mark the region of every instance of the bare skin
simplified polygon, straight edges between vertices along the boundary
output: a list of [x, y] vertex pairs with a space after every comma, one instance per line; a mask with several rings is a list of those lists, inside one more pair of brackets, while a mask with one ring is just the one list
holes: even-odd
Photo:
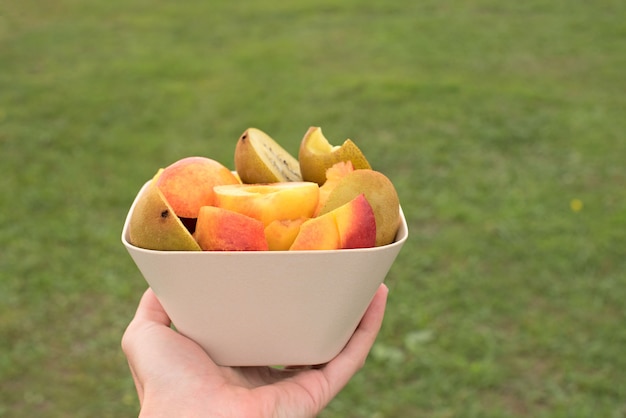
[[142, 297], [135, 316], [124, 333], [122, 344], [136, 387], [141, 407], [140, 417], [232, 417], [236, 416], [255, 417], [312, 417], [317, 415], [339, 392], [363, 365], [381, 327], [387, 299], [388, 289], [383, 283], [379, 288], [358, 327], [343, 351], [327, 364], [309, 368], [295, 368], [279, 369], [268, 367], [224, 367], [216, 365], [200, 346], [171, 328], [171, 322], [152, 290], [148, 289]]

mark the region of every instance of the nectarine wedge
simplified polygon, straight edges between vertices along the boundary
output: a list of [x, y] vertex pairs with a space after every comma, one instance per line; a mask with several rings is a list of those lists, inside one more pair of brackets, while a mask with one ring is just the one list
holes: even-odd
[[212, 159], [204, 157], [186, 157], [175, 162], [165, 168], [157, 181], [157, 185], [160, 190], [177, 215], [182, 218], [197, 218], [200, 207], [214, 205], [214, 196], [213, 189], [215, 185], [240, 184], [239, 180], [227, 167]]
[[330, 193], [342, 178], [354, 171], [354, 167], [351, 161], [340, 161], [329, 168], [326, 172], [326, 180], [320, 188], [318, 204], [314, 214], [314, 217], [318, 215], [321, 209], [325, 204]]
[[266, 226], [275, 220], [282, 220], [303, 218], [308, 218], [312, 216], [316, 208], [319, 197], [319, 188], [317, 184], [312, 182], [285, 182], [281, 183], [259, 184], [245, 184], [218, 186], [214, 187], [215, 199], [215, 206], [227, 209], [258, 219]]
[[299, 232], [289, 250], [329, 250], [374, 247], [376, 239], [376, 223], [373, 209], [363, 194], [360, 194], [347, 203], [329, 212], [314, 218], [310, 218], [301, 225]]
[[308, 218], [298, 218], [300, 219], [286, 220], [275, 220], [265, 227], [265, 234], [269, 249], [273, 251], [278, 251], [289, 250], [289, 249], [298, 233], [301, 225]]
[[325, 203], [319, 212], [319, 216], [330, 212], [350, 201], [360, 194], [364, 194], [373, 209], [376, 219], [376, 246], [386, 245], [394, 241], [400, 222], [400, 206], [398, 194], [390, 179], [380, 172], [366, 169], [353, 171], [340, 179], [330, 192]]
[[260, 221], [242, 214], [225, 209], [211, 206], [203, 206], [199, 212], [194, 237], [203, 251], [253, 251], [268, 250], [268, 247], [264, 232], [264, 226]]

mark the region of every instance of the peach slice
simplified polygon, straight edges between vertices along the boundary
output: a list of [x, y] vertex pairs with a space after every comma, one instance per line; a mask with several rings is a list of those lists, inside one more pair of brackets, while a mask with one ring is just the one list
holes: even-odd
[[285, 182], [281, 183], [225, 185], [214, 187], [215, 199], [215, 206], [241, 213], [259, 220], [267, 227], [273, 220], [285, 220], [311, 217], [316, 209], [319, 197], [319, 187], [316, 183], [308, 182]]
[[226, 167], [213, 159], [202, 157], [186, 157], [175, 162], [165, 168], [157, 181], [157, 185], [160, 190], [177, 215], [181, 218], [197, 218], [200, 207], [214, 205], [213, 187], [217, 185], [240, 184], [238, 178]]
[[221, 208], [210, 206], [203, 206], [199, 212], [195, 231], [193, 236], [204, 251], [259, 251], [268, 250], [268, 245], [265, 237], [263, 224], [259, 221], [253, 218], [231, 211]]
[[139, 196], [129, 220], [129, 242], [138, 247], [146, 249], [166, 251], [200, 251], [200, 248], [192, 236], [176, 214], [156, 185], [157, 180], [164, 170], [160, 169]]
[[362, 193], [347, 203], [321, 216], [309, 219], [301, 225], [299, 232], [289, 250], [326, 250], [360, 248], [367, 248], [375, 246], [376, 236], [376, 223], [373, 209]]
[[305, 134], [300, 145], [298, 157], [302, 178], [305, 181], [312, 181], [322, 185], [326, 180], [326, 171], [336, 163], [342, 161], [351, 161], [355, 169], [370, 169], [371, 167], [363, 153], [351, 139], [347, 139], [342, 145], [335, 146], [331, 145], [322, 132], [321, 127], [310, 127]]
[[296, 237], [302, 224], [307, 218], [298, 218], [300, 219], [286, 220], [274, 220], [265, 227], [265, 234], [269, 249], [273, 251], [278, 251], [289, 250], [289, 249]]
[[322, 186], [320, 186], [320, 194], [317, 207], [314, 216], [317, 216], [327, 200], [330, 193], [342, 178], [354, 171], [353, 163], [349, 161], [342, 161], [335, 164], [326, 171], [326, 180]]
[[390, 179], [378, 171], [363, 169], [353, 171], [340, 179], [330, 192], [318, 216], [328, 213], [350, 201], [359, 194], [364, 194], [373, 209], [376, 219], [377, 230], [376, 235], [376, 246], [386, 245], [394, 241], [400, 222], [400, 206], [398, 194]]

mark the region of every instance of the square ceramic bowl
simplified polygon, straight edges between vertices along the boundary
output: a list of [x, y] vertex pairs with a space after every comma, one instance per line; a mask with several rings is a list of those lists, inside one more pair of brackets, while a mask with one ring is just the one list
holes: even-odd
[[216, 363], [227, 366], [292, 365], [314, 365], [328, 362], [341, 351], [352, 335], [379, 286], [383, 281], [409, 235], [406, 220], [401, 210], [401, 224], [394, 242], [385, 246], [361, 249], [302, 251], [258, 251], [198, 252], [145, 250], [132, 245], [128, 240], [128, 222], [137, 200], [135, 199], [129, 211], [122, 233], [122, 241], [148, 284], [154, 291], [178, 331], [201, 345]]

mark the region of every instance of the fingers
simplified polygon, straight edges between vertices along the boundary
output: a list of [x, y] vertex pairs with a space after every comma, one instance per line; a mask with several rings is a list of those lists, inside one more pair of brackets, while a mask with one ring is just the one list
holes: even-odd
[[169, 327], [171, 322], [152, 290], [149, 287], [144, 293], [141, 299], [134, 317], [126, 329], [122, 337], [121, 345], [123, 350], [127, 357], [131, 355], [136, 340], [144, 328], [153, 324], [162, 325]]
[[143, 294], [134, 317], [125, 331], [121, 343], [122, 349], [128, 360], [129, 367], [137, 392], [140, 404], [143, 404], [144, 390], [142, 381], [134, 364], [137, 363], [137, 354], [138, 346], [143, 338], [142, 335], [145, 329], [153, 325], [164, 326], [169, 328], [171, 321], [152, 290], [149, 287]]
[[173, 373], [177, 367], [182, 370], [192, 365], [189, 370], [193, 369], [197, 372], [201, 363], [207, 368], [218, 368], [198, 344], [186, 337], [171, 328], [171, 320], [152, 290], [148, 289], [141, 298], [135, 315], [123, 335], [121, 344], [130, 366], [137, 386], [146, 383], [146, 379], [162, 374]]
[[128, 364], [136, 389], [140, 405], [143, 403], [144, 390], [142, 382], [133, 366], [134, 350], [134, 346], [142, 327], [149, 321], [155, 321], [159, 323], [163, 323], [168, 320], [164, 319], [159, 311], [163, 309], [150, 288], [148, 288], [143, 294], [135, 315], [123, 334], [121, 343], [122, 349], [128, 360]]
[[140, 301], [134, 320], [143, 321], [155, 322], [169, 327], [171, 325], [171, 321], [158, 299], [150, 287], [144, 293]]
[[359, 369], [363, 367], [369, 352], [374, 343], [382, 324], [388, 293], [388, 289], [385, 284], [381, 284], [373, 298], [358, 327], [348, 343], [341, 353], [325, 366], [322, 370], [329, 383], [331, 395], [334, 397], [348, 382], [351, 378]]
[[323, 409], [340, 391], [363, 365], [381, 327], [387, 300], [388, 289], [385, 284], [381, 284], [374, 296], [359, 325], [346, 346], [341, 353], [328, 363], [320, 368], [315, 367], [309, 370], [292, 371], [293, 375], [288, 379], [292, 382], [305, 389], [304, 398], [298, 400], [299, 407], [316, 413]]

